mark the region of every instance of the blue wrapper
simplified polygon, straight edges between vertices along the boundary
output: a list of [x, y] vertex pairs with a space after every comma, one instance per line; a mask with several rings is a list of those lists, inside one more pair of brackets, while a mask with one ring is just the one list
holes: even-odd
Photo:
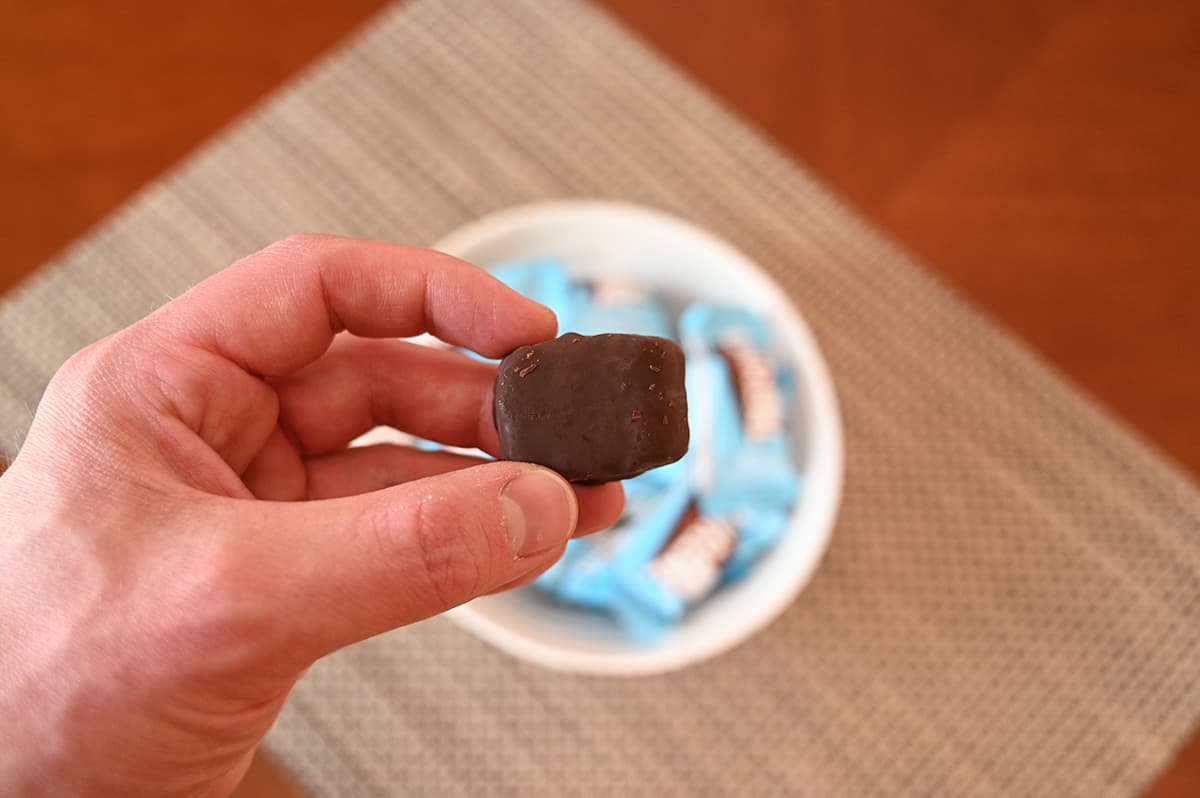
[[763, 553], [773, 546], [786, 531], [791, 508], [743, 506], [727, 517], [738, 531], [737, 544], [731, 557], [725, 565], [723, 573], [723, 582], [737, 581], [742, 578]]
[[719, 463], [716, 477], [707, 491], [699, 497], [699, 506], [704, 513], [719, 516], [727, 516], [742, 506], [761, 507], [789, 507], [795, 502], [799, 492], [799, 476], [792, 464], [790, 449], [783, 435], [777, 435], [762, 441], [742, 444], [728, 460]]
[[576, 310], [581, 302], [586, 302], [586, 291], [571, 282], [561, 262], [553, 259], [539, 259], [523, 262], [506, 264], [491, 270], [492, 275], [515, 291], [548, 307], [557, 314], [560, 330], [570, 330], [574, 322]]
[[[536, 580], [535, 585], [563, 601], [609, 613], [632, 639], [649, 644], [670, 630], [699, 598], [711, 574], [716, 585], [741, 579], [786, 530], [793, 505], [802, 484], [792, 456], [787, 409], [794, 405], [796, 390], [793, 376], [770, 357], [770, 335], [763, 320], [748, 310], [698, 302], [685, 309], [679, 319], [677, 335], [662, 304], [626, 284], [603, 280], [594, 285], [570, 280], [562, 263], [550, 258], [505, 265], [492, 272], [510, 287], [550, 307], [558, 316], [561, 329], [588, 335], [616, 332], [677, 338], [684, 347], [691, 436], [689, 453], [681, 460], [626, 481], [627, 512], [612, 530], [569, 542], [563, 558]], [[690, 504], [703, 516], [728, 522], [719, 540], [733, 550], [715, 573], [680, 565], [680, 560], [654, 565]], [[760, 399], [751, 409], [754, 440], [748, 439], [728, 348], [731, 342], [742, 348], [734, 360], [740, 374], [761, 390], [751, 396], [768, 397], [765, 411]], [[762, 389], [773, 378], [779, 393], [779, 405]], [[672, 590], [662, 579], [678, 584], [692, 596], [687, 598]], [[686, 581], [699, 574], [699, 582]]]
[[621, 520], [612, 529], [570, 542], [569, 547], [574, 555], [568, 564], [548, 579], [540, 577], [535, 584], [563, 599], [589, 607], [605, 607], [612, 603], [621, 574], [641, 568], [659, 552], [668, 539], [686, 508], [690, 498], [684, 481], [679, 480], [661, 490], [648, 485], [641, 491], [635, 490], [627, 498], [627, 509]]
[[700, 348], [714, 349], [722, 338], [731, 334], [739, 334], [745, 337], [748, 343], [760, 350], [769, 350], [769, 333], [763, 321], [756, 315], [745, 309], [698, 302], [689, 306], [681, 315], [679, 322], [680, 340], [685, 344], [699, 344]]
[[690, 436], [687, 464], [692, 491], [700, 496], [709, 490], [734, 457], [741, 442], [741, 425], [737, 398], [728, 365], [720, 356], [704, 350], [695, 351], [688, 348], [685, 380], [688, 399], [688, 416]]
[[570, 328], [582, 335], [594, 335], [608, 333], [620, 333], [674, 338], [674, 332], [665, 312], [660, 304], [635, 290], [621, 290], [602, 300], [597, 299], [594, 295], [576, 306]]

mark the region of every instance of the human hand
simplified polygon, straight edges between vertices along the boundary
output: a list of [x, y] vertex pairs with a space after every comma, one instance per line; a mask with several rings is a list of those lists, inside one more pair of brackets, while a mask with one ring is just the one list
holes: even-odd
[[284, 240], [235, 264], [127, 329], [86, 348], [63, 365], [43, 398], [24, 448], [0, 484], [0, 793], [219, 795], [233, 790], [296, 680], [316, 659], [350, 643], [433, 615], [477, 596], [526, 583], [558, 559], [569, 536], [608, 527], [622, 510], [619, 486], [573, 487], [545, 468], [388, 446], [346, 449], [349, 440], [381, 423], [449, 444], [498, 450], [490, 403], [495, 367], [452, 353], [384, 339], [427, 332], [492, 357], [555, 334], [553, 313], [509, 290], [481, 270], [432, 251], [330, 237], [302, 236]]

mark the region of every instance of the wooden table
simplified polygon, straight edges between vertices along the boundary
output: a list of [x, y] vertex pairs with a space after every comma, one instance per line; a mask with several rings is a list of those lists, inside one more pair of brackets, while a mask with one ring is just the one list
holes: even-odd
[[[866, 215], [914, 251], [954, 286], [1041, 352], [1072, 379], [1195, 475], [1200, 475], [1200, 110], [1200, 6], [1192, 0], [1077, 2], [1073, 0], [894, 0], [695, 0], [687, 6], [650, 0], [602, 0], [621, 18], [825, 178]], [[0, 290], [14, 283], [138, 188], [383, 6], [382, 0], [215, 0], [187, 5], [140, 0], [111, 3], [0, 0], [6, 25], [0, 31], [0, 90], [6, 117], [0, 136], [0, 228], [6, 252], [0, 262]], [[1200, 734], [1146, 794], [1159, 798], [1200, 795]], [[261, 797], [299, 794], [270, 763], [260, 759], [238, 794]]]

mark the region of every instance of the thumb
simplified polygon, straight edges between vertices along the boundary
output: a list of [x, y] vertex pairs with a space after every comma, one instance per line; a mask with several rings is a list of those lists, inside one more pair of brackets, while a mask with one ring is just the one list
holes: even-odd
[[311, 659], [379, 633], [426, 618], [550, 567], [560, 556], [579, 519], [576, 493], [561, 476], [547, 469], [523, 463], [497, 462], [418, 480], [377, 492], [331, 500], [295, 503], [239, 502], [238, 536], [254, 550], [255, 592], [291, 643]]

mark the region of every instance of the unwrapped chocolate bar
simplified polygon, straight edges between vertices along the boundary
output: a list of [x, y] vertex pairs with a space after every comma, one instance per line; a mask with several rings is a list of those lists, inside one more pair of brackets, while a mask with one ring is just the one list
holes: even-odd
[[568, 333], [556, 339], [519, 348], [501, 360], [496, 378], [494, 411], [502, 458], [537, 463], [552, 468], [572, 482], [595, 483], [626, 479], [680, 459], [687, 451], [689, 436], [683, 352], [675, 342], [655, 336], [608, 334], [590, 336]]

